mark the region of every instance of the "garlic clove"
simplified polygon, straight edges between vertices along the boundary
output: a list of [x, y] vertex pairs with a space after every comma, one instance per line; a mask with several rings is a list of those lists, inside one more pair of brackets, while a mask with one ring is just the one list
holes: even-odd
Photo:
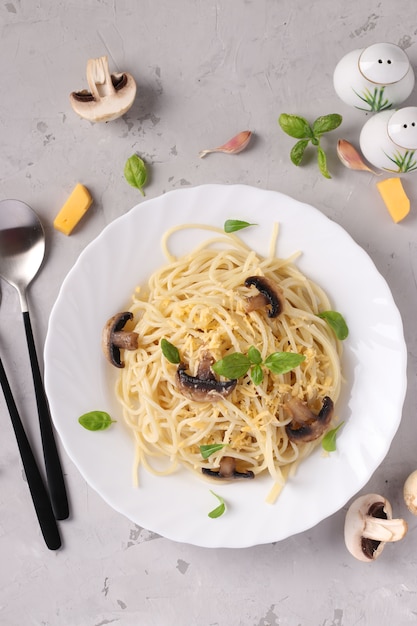
[[211, 149], [207, 149], [199, 152], [199, 157], [202, 158], [208, 154], [214, 152], [221, 152], [229, 154], [237, 154], [246, 148], [250, 140], [252, 135], [252, 131], [242, 131], [235, 136], [224, 144], [218, 147]]
[[341, 162], [349, 169], [367, 171], [376, 174], [376, 172], [367, 166], [364, 162], [358, 151], [356, 149], [351, 143], [343, 139], [339, 139], [337, 146], [337, 154]]

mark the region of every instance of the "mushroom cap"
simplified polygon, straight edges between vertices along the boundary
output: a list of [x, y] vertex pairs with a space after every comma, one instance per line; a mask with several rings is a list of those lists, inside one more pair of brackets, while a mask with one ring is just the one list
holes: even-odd
[[224, 382], [216, 379], [213, 373], [207, 371], [208, 363], [207, 357], [203, 357], [203, 366], [198, 368], [197, 376], [192, 376], [186, 372], [187, 366], [183, 363], [179, 364], [176, 375], [176, 383], [178, 388], [183, 395], [189, 399], [196, 402], [216, 402], [228, 396], [235, 388], [237, 383], [237, 379], [228, 380]]
[[403, 491], [404, 500], [406, 505], [408, 509], [413, 515], [417, 515], [417, 469], [409, 475], [404, 484]]
[[392, 542], [403, 538], [407, 531], [407, 523], [401, 519], [392, 519], [392, 508], [388, 500], [379, 494], [371, 493], [359, 497], [352, 502], [346, 514], [344, 532], [345, 544], [350, 553], [360, 561], [367, 562], [375, 560], [382, 552], [387, 541]]
[[247, 298], [248, 304], [246, 310], [249, 312], [265, 306], [269, 304], [268, 317], [273, 318], [277, 317], [281, 312], [283, 308], [283, 301], [282, 292], [278, 285], [264, 276], [251, 276], [246, 279], [244, 283], [246, 287], [254, 286], [260, 293], [256, 296], [251, 296]]
[[87, 79], [90, 89], [70, 93], [70, 102], [74, 111], [83, 118], [93, 122], [111, 121], [125, 114], [132, 105], [136, 95], [136, 84], [132, 75], [127, 72], [123, 73], [109, 74], [107, 56], [96, 59], [89, 59], [87, 65]]
[[118, 313], [109, 319], [104, 326], [102, 333], [102, 349], [104, 354], [111, 364], [119, 368], [124, 368], [124, 363], [121, 359], [120, 349], [135, 350], [138, 348], [138, 333], [134, 332], [123, 331], [124, 326], [128, 321], [133, 319], [133, 314], [128, 311]]
[[301, 442], [309, 442], [319, 438], [326, 430], [330, 424], [333, 416], [334, 408], [334, 404], [329, 396], [324, 396], [322, 407], [317, 415], [312, 412], [307, 405], [297, 398], [293, 398], [286, 403], [285, 407], [292, 416], [292, 421], [285, 427], [288, 438], [292, 441]]

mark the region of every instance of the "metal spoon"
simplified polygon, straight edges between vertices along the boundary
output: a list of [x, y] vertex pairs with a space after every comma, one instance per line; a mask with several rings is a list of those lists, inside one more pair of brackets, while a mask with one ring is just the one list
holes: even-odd
[[18, 200], [7, 199], [0, 202], [0, 276], [15, 288], [19, 294], [30, 359], [38, 411], [44, 458], [48, 485], [52, 504], [56, 519], [66, 519], [69, 514], [67, 495], [60, 461], [54, 435], [50, 413], [38, 362], [31, 324], [26, 296], [26, 289], [38, 272], [43, 261], [45, 250], [45, 236], [43, 228], [35, 212], [26, 204]]

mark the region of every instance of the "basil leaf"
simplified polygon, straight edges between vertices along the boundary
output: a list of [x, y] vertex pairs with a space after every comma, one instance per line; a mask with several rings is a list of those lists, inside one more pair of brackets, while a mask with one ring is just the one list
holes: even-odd
[[252, 367], [251, 372], [251, 376], [252, 382], [256, 385], [260, 385], [263, 380], [264, 374], [263, 376], [263, 371], [261, 365], [257, 364]]
[[283, 131], [292, 137], [300, 139], [309, 139], [313, 137], [313, 132], [308, 122], [305, 118], [295, 115], [282, 113], [279, 117], [279, 124]]
[[251, 346], [248, 351], [248, 356], [251, 362], [254, 364], [260, 365], [262, 362], [262, 357], [260, 352], [255, 346]]
[[290, 153], [290, 157], [293, 164], [297, 166], [301, 163], [305, 150], [309, 143], [310, 139], [301, 139], [294, 145]]
[[208, 514], [209, 517], [214, 519], [219, 517], [224, 514], [225, 510], [226, 512], [226, 507], [224, 499], [220, 496], [215, 493], [211, 490], [209, 491], [219, 500], [220, 504], [220, 505], [210, 512]]
[[313, 126], [313, 132], [315, 136], [317, 136], [327, 132], [329, 132], [339, 127], [342, 122], [342, 116], [338, 114], [329, 114], [324, 116], [319, 117], [314, 121]]
[[238, 378], [246, 374], [250, 367], [251, 363], [250, 359], [242, 353], [233, 353], [226, 356], [213, 364], [212, 367], [213, 371], [218, 374], [227, 378], [232, 379]]
[[206, 460], [207, 459], [214, 453], [220, 450], [228, 444], [207, 444], [205, 445], [200, 445], [200, 451], [202, 458]]
[[266, 360], [264, 361], [264, 365], [269, 368], [272, 373], [277, 374], [282, 374], [286, 373], [290, 371], [299, 365], [305, 360], [305, 356], [297, 353], [287, 352], [275, 352], [268, 356]]
[[317, 156], [319, 169], [323, 176], [329, 179], [331, 178], [331, 176], [327, 168], [327, 158], [325, 153], [323, 149], [319, 146], [317, 146]]
[[78, 420], [81, 425], [88, 430], [93, 431], [105, 430], [116, 421], [111, 419], [110, 415], [106, 412], [102, 411], [91, 411], [80, 416]]
[[322, 440], [322, 446], [324, 450], [328, 452], [332, 452], [336, 450], [336, 438], [338, 430], [343, 426], [344, 422], [341, 422], [337, 427], [329, 431], [325, 435]]
[[139, 189], [143, 196], [145, 195], [143, 188], [147, 181], [147, 171], [146, 166], [143, 160], [136, 154], [134, 154], [127, 160], [124, 169], [124, 175], [127, 182], [132, 186]]
[[160, 342], [160, 346], [163, 354], [167, 360], [171, 363], [175, 364], [179, 364], [181, 360], [178, 349], [166, 339], [162, 338]]
[[258, 225], [244, 221], [230, 219], [225, 221], [224, 226], [224, 231], [227, 233], [231, 233], [248, 227]]
[[348, 327], [343, 317], [339, 312], [330, 310], [328, 311], [324, 311], [318, 314], [318, 317], [324, 319], [333, 330], [339, 340], [343, 340], [347, 338], [349, 333]]

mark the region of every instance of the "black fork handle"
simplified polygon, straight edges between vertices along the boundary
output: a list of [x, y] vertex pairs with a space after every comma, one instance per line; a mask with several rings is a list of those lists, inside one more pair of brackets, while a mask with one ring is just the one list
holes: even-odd
[[23, 316], [32, 372], [39, 418], [40, 428], [47, 480], [53, 509], [56, 519], [61, 520], [66, 519], [69, 515], [69, 509], [65, 483], [58, 451], [55, 440], [49, 407], [39, 367], [30, 319], [28, 311], [24, 311]]
[[10, 387], [1, 359], [0, 360], [0, 382], [11, 419], [21, 457], [27, 481], [41, 530], [47, 546], [50, 550], [57, 550], [61, 545], [61, 541], [58, 527], [49, 497], [33, 453], [21, 421]]

